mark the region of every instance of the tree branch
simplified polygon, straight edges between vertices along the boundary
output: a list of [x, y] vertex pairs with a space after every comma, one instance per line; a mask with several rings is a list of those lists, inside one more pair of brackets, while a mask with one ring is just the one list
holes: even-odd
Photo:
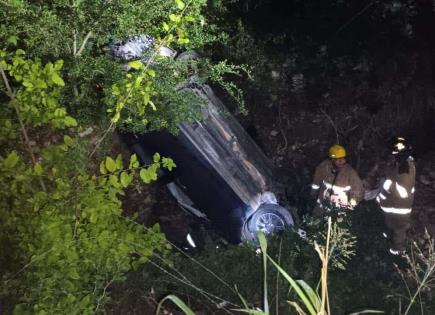
[[[37, 164], [36, 160], [31, 144], [30, 146], [30, 142], [27, 131], [25, 127], [18, 108], [15, 102], [15, 97], [5, 73], [4, 69], [0, 63], [0, 70], [2, 78], [7, 90], [7, 93], [11, 100], [17, 115], [22, 133], [30, 155], [34, 166], [35, 165]], [[41, 177], [39, 177], [39, 180], [42, 188], [44, 192], [46, 192], [46, 188], [44, 183]]]
[[89, 31], [83, 41], [81, 46], [78, 51], [75, 55], [76, 57], [81, 55], [81, 54], [83, 51], [86, 44], [90, 37], [91, 37], [92, 33], [93, 32]]
[[73, 44], [73, 55], [75, 56], [77, 52], [77, 34], [75, 30], [74, 29], [73, 36], [74, 37]]
[[339, 135], [338, 130], [334, 122], [330, 116], [322, 109], [319, 110], [324, 114], [331, 124], [334, 129], [334, 130], [336, 134], [336, 143], [339, 144]]

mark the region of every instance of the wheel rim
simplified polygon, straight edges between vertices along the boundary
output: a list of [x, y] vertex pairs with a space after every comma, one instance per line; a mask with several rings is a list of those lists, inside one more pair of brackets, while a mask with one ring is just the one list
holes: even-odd
[[270, 234], [284, 229], [285, 227], [285, 223], [283, 219], [279, 216], [273, 213], [267, 213], [260, 215], [258, 218], [255, 226], [257, 231], [261, 231], [265, 234]]

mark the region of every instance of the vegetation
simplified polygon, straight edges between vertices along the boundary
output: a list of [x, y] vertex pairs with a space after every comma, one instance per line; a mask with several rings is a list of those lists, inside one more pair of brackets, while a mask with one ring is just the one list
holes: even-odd
[[[128, 64], [135, 71], [126, 74], [122, 63], [111, 57], [107, 51], [111, 41], [146, 32], [158, 39], [155, 49], [160, 45], [173, 45], [177, 48], [203, 45], [214, 37], [208, 30], [200, 13], [204, 1], [191, 1], [186, 4], [179, 0], [174, 3], [161, 2], [147, 3], [132, 1], [115, 2], [97, 1], [92, 3], [55, 1], [40, 3], [22, 1], [2, 1], [1, 6], [1, 41], [6, 44], [0, 51], [0, 70], [2, 81], [1, 100], [4, 109], [1, 114], [1, 188], [1, 244], [10, 250], [1, 257], [2, 290], [0, 296], [9, 311], [13, 308], [16, 313], [52, 314], [56, 313], [85, 314], [102, 312], [109, 298], [109, 289], [112, 284], [124, 279], [128, 270], [135, 269], [156, 252], [165, 258], [169, 248], [158, 226], [146, 228], [123, 216], [120, 198], [128, 186], [139, 185], [137, 178], [147, 184], [157, 178], [157, 170], [161, 167], [171, 170], [175, 165], [171, 159], [155, 154], [152, 165], [140, 166], [135, 154], [128, 158], [126, 167], [120, 153], [115, 159], [104, 155], [103, 139], [118, 126], [136, 130], [139, 124], [128, 125], [140, 121], [142, 129], [167, 128], [174, 131], [176, 123], [195, 118], [195, 101], [176, 90], [193, 74], [187, 72], [187, 64], [162, 61], [154, 68], [137, 60]], [[84, 129], [90, 122], [101, 132], [98, 140], [91, 139]], [[215, 73], [224, 73], [226, 68], [219, 66]]]
[[[10, 248], [9, 256], [2, 257], [2, 294], [17, 299], [15, 311], [42, 314], [62, 313], [79, 314], [101, 311], [108, 298], [107, 289], [111, 283], [122, 280], [126, 271], [143, 263], [157, 250], [164, 255], [168, 248], [158, 226], [147, 230], [121, 215], [122, 210], [119, 198], [125, 188], [132, 184], [135, 177], [140, 177], [145, 183], [155, 179], [158, 168], [163, 167], [170, 169], [175, 166], [171, 160], [155, 155], [153, 164], [146, 167], [140, 167], [135, 155], [131, 156], [128, 167], [124, 167], [121, 155], [114, 159], [107, 157], [100, 164], [98, 175], [87, 168], [89, 147], [85, 140], [73, 135], [74, 131], [70, 128], [77, 125], [77, 121], [66, 113], [59, 100], [60, 90], [65, 83], [59, 73], [62, 67], [62, 61], [44, 64], [38, 59], [33, 60], [23, 59], [24, 51], [18, 50], [9, 60], [7, 53], [1, 50], [0, 70], [9, 100], [4, 115], [11, 122], [2, 138], [1, 179], [1, 240], [3, 245]], [[34, 140], [30, 131], [43, 138], [43, 132], [57, 131], [55, 137]], [[36, 140], [50, 144], [36, 146]]]
[[[317, 137], [305, 130], [306, 120], [314, 121], [328, 143], [337, 138], [355, 153], [355, 166], [367, 172], [385, 138], [400, 130], [415, 136], [421, 131], [434, 130], [433, 83], [429, 69], [433, 55], [433, 39], [428, 29], [433, 29], [433, 3], [429, 1], [395, 0], [379, 2], [343, 1], [200, 0], [44, 1], [7, 0], [0, 2], [0, 105], [0, 245], [3, 250], [0, 256], [0, 312], [22, 314], [87, 314], [125, 307], [116, 288], [127, 286], [126, 293], [141, 296], [146, 292], [155, 304], [170, 292], [179, 296], [193, 309], [202, 309], [211, 314], [218, 309], [230, 312], [234, 309], [274, 313], [289, 312], [287, 300], [301, 302], [296, 287], [310, 300], [305, 311], [344, 314], [368, 308], [410, 314], [429, 314], [434, 311], [432, 288], [434, 265], [433, 245], [427, 236], [429, 247], [414, 250], [408, 260], [385, 257], [385, 242], [378, 237], [383, 222], [373, 205], [364, 205], [343, 221], [331, 227], [329, 239], [324, 222], [310, 222], [307, 228], [311, 241], [305, 241], [291, 231], [270, 242], [263, 256], [256, 255], [252, 243], [239, 246], [209, 242], [201, 253], [191, 256], [172, 252], [157, 224], [146, 228], [123, 214], [121, 201], [127, 189], [138, 188], [155, 180], [157, 169], [177, 167], [170, 158], [155, 154], [152, 165], [140, 166], [136, 157], [123, 154], [112, 146], [112, 133], [116, 130], [139, 132], [162, 129], [177, 133], [177, 124], [197, 119], [203, 102], [194, 94], [182, 88], [197, 83], [209, 82], [236, 112], [256, 114], [242, 119], [263, 126], [272, 122], [282, 129], [298, 119], [303, 126], [303, 146]], [[140, 60], [118, 60], [111, 55], [111, 45], [145, 33], [156, 41]], [[296, 201], [301, 208], [309, 208], [301, 190], [308, 176], [300, 171], [288, 184], [297, 190], [288, 201]], [[158, 51], [162, 45], [180, 52], [196, 50], [202, 57], [180, 60], [160, 57]], [[328, 238], [330, 244], [319, 260], [313, 243], [324, 244]], [[269, 154], [287, 152], [291, 146], [282, 130], [284, 144]], [[296, 154], [302, 148], [295, 141], [291, 150]], [[266, 259], [279, 269], [265, 268]], [[183, 305], [173, 294], [167, 298]], [[292, 282], [288, 275], [304, 281]], [[293, 161], [284, 160], [289, 170]], [[316, 144], [316, 155], [323, 149]], [[316, 287], [323, 276], [323, 287]], [[267, 277], [269, 285], [261, 287]]]
[[[118, 301], [128, 301], [130, 309], [138, 311], [149, 303], [157, 306], [159, 301], [169, 293], [175, 295], [187, 304], [192, 310], [212, 314], [223, 312], [237, 314], [236, 309], [248, 309], [252, 311], [265, 311], [263, 281], [267, 278], [267, 291], [269, 314], [300, 314], [286, 302], [295, 301], [304, 312], [308, 310], [283, 272], [290, 276], [300, 286], [314, 308], [318, 310], [319, 303], [313, 301], [321, 301], [322, 287], [319, 279], [327, 277], [328, 291], [329, 311], [325, 304], [324, 310], [329, 314], [356, 314], [365, 310], [377, 310], [389, 314], [403, 312], [409, 306], [408, 314], [430, 314], [435, 306], [432, 301], [431, 285], [433, 278], [433, 254], [427, 251], [421, 252], [414, 247], [415, 254], [409, 254], [410, 259], [388, 255], [386, 251], [386, 240], [378, 236], [381, 232], [382, 216], [376, 212], [376, 207], [362, 207], [338, 223], [333, 221], [329, 229], [329, 243], [327, 238], [328, 226], [327, 221], [310, 224], [306, 230], [310, 241], [302, 239], [292, 230], [267, 241], [268, 268], [264, 270], [264, 257], [257, 253], [255, 244], [245, 244], [236, 246], [213, 242], [207, 245], [198, 253], [180, 252], [171, 259], [174, 263], [170, 264], [155, 256], [147, 262], [141, 270], [130, 275], [127, 281], [129, 287], [115, 295]], [[319, 254], [315, 248], [318, 244], [320, 252], [324, 254], [328, 242], [327, 275], [324, 268], [325, 259], [319, 259]], [[166, 301], [160, 306], [168, 311], [171, 311], [171, 304]], [[121, 303], [114, 308], [115, 312], [121, 310], [126, 306]], [[144, 293], [147, 297], [147, 303], [139, 302]], [[310, 286], [314, 293], [307, 293]]]

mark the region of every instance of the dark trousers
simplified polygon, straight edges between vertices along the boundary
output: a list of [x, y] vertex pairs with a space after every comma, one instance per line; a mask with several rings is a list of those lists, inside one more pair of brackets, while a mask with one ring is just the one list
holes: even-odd
[[391, 243], [391, 249], [395, 250], [399, 250], [401, 251], [406, 249], [407, 232], [410, 227], [411, 223], [411, 213], [407, 214], [400, 214], [384, 213], [385, 221], [386, 226], [391, 230], [391, 235], [390, 239]]

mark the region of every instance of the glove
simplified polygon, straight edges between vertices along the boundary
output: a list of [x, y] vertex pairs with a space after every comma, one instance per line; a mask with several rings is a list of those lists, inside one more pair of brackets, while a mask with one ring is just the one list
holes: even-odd
[[357, 203], [356, 199], [352, 198], [350, 200], [350, 204], [352, 208], [355, 208], [357, 204]]

